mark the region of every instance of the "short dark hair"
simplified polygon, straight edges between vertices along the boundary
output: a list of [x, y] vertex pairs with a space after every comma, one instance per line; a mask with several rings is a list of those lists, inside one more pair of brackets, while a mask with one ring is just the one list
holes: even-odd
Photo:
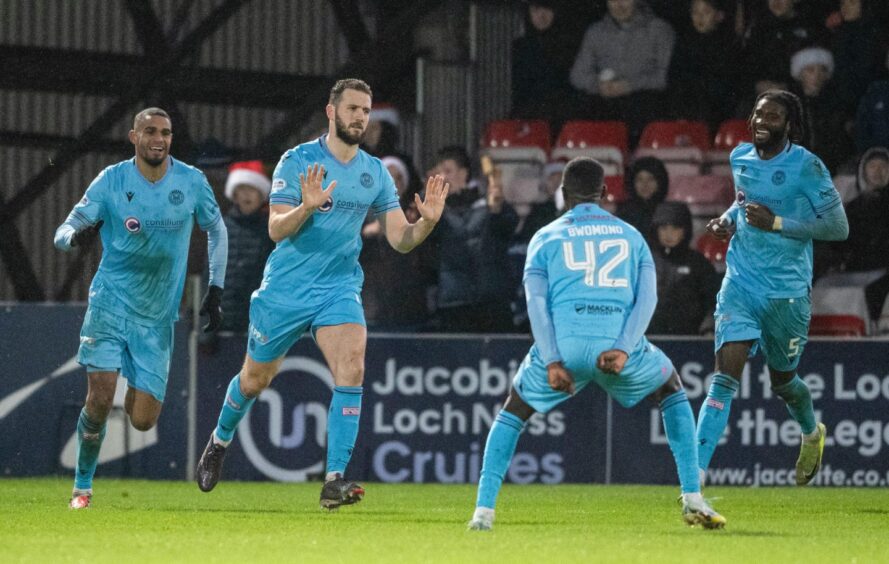
[[603, 196], [604, 177], [604, 170], [602, 166], [597, 160], [587, 157], [576, 157], [567, 164], [563, 172], [562, 183], [563, 196], [567, 200], [571, 199], [574, 203], [595, 202]]
[[139, 121], [147, 117], [152, 116], [160, 116], [172, 121], [168, 113], [164, 110], [160, 108], [156, 107], [149, 107], [138, 112], [135, 116], [133, 122], [133, 130], [137, 129], [137, 125]]
[[344, 79], [338, 80], [331, 89], [329, 99], [329, 104], [336, 106], [340, 100], [344, 91], [348, 89], [354, 90], [365, 93], [372, 98], [373, 96], [371, 88], [364, 80], [353, 78]]
[[798, 96], [786, 90], [770, 89], [760, 94], [756, 99], [752, 110], [748, 118], [748, 126], [753, 132], [753, 119], [756, 108], [762, 99], [767, 99], [778, 103], [784, 107], [790, 128], [788, 134], [788, 139], [793, 143], [804, 146], [808, 144], [808, 132], [805, 125], [804, 110], [802, 103]]
[[450, 145], [440, 148], [436, 155], [436, 164], [440, 163], [446, 160], [454, 160], [460, 168], [467, 169], [469, 178], [472, 178], [472, 171], [471, 160], [466, 148], [461, 145]]

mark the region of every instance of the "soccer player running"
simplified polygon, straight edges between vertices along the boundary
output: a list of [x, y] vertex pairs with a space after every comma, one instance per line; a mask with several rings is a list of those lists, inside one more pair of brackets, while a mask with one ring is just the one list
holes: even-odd
[[722, 528], [727, 521], [701, 497], [698, 471], [693, 413], [678, 375], [668, 357], [643, 336], [655, 309], [657, 298], [655, 266], [644, 237], [635, 228], [602, 209], [599, 204], [605, 193], [603, 167], [595, 160], [582, 157], [570, 161], [563, 172], [562, 187], [568, 212], [537, 232], [530, 242], [524, 272], [524, 282], [534, 343], [517, 372], [503, 409], [499, 412], [487, 438], [475, 511], [468, 528], [483, 531], [493, 527], [495, 501], [526, 421], [536, 412], [546, 413], [594, 381], [622, 406], [632, 407], [648, 396], [660, 405], [668, 441], [678, 469], [684, 520], [690, 525], [700, 525], [706, 528]]
[[[421, 218], [410, 224], [401, 209], [393, 180], [380, 160], [360, 149], [371, 111], [372, 93], [369, 85], [358, 79], [342, 79], [332, 87], [326, 111], [329, 122], [328, 134], [289, 150], [281, 158], [274, 173], [270, 201], [269, 236], [278, 243], [267, 262], [263, 282], [251, 299], [247, 354], [242, 368], [229, 385], [216, 426], [197, 466], [197, 481], [201, 491], [212, 491], [220, 478], [224, 457], [239, 422], [276, 375], [287, 351], [309, 327], [331, 370], [335, 385], [329, 411], [327, 438], [327, 472], [320, 498], [321, 507], [332, 509], [360, 501], [365, 492], [359, 484], [343, 479], [358, 434], [367, 335], [360, 293], [364, 276], [358, 262], [361, 245], [360, 231], [369, 208], [376, 213], [389, 244], [400, 252], [409, 252], [427, 238], [442, 215], [448, 186], [440, 175], [429, 178], [424, 199], [414, 196]], [[330, 181], [325, 190], [321, 182], [329, 175]]]
[[814, 478], [821, 464], [827, 427], [816, 421], [809, 387], [795, 372], [807, 340], [811, 312], [810, 293], [813, 269], [813, 240], [844, 240], [848, 234], [848, 225], [841, 199], [823, 162], [801, 145], [806, 136], [801, 101], [792, 93], [772, 89], [759, 95], [749, 119], [754, 142], [740, 144], [730, 156], [736, 195], [735, 203], [720, 217], [710, 220], [708, 227], [721, 241], [731, 237], [726, 259], [727, 270], [717, 301], [715, 316], [715, 374], [698, 416], [698, 453], [702, 480], [727, 423], [733, 396], [738, 387], [746, 360], [761, 347], [768, 367], [773, 392], [785, 402], [792, 418], [800, 424], [802, 433], [801, 448], [795, 471], [796, 484], [805, 486]]
[[87, 368], [88, 392], [77, 425], [77, 457], [74, 488], [69, 507], [79, 509], [90, 507], [93, 479], [120, 372], [129, 381], [124, 406], [134, 428], [146, 432], [156, 424], [165, 394], [173, 343], [173, 329], [183, 292], [189, 246], [194, 220], [208, 235], [209, 287], [200, 312], [210, 316], [204, 331], [215, 330], [222, 322], [221, 300], [227, 260], [227, 233], [213, 192], [202, 172], [169, 156], [173, 131], [169, 115], [160, 108], [147, 108], [136, 114], [129, 139], [135, 147], [135, 157], [104, 169], [95, 179], [54, 235], [55, 246], [62, 250], [85, 246], [99, 233], [103, 244], [102, 259], [90, 286], [89, 303], [80, 334], [78, 362]]

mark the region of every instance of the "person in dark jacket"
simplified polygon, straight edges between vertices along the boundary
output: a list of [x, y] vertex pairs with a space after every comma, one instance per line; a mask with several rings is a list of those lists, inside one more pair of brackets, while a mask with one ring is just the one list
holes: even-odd
[[275, 246], [268, 234], [268, 209], [266, 204], [271, 186], [271, 182], [260, 160], [233, 163], [230, 167], [225, 187], [225, 195], [233, 204], [223, 219], [229, 234], [229, 256], [222, 305], [225, 317], [220, 330], [246, 333], [249, 323], [249, 307], [251, 295], [260, 285], [266, 260]]
[[669, 177], [664, 163], [655, 157], [642, 157], [633, 162], [627, 177], [625, 188], [628, 198], [617, 207], [616, 215], [633, 226], [644, 236], [649, 232], [654, 212], [658, 205], [665, 200], [669, 187]]
[[525, 34], [512, 42], [512, 116], [518, 118], [546, 119], [557, 122], [564, 121], [565, 115], [574, 105], [564, 103], [574, 93], [569, 80], [569, 75], [580, 41], [579, 30], [572, 29], [573, 13], [569, 17], [563, 12], [561, 4], [555, 0], [529, 0], [526, 13]]
[[445, 211], [432, 235], [438, 256], [437, 319], [441, 330], [451, 332], [509, 332], [513, 330], [510, 302], [513, 294], [508, 273], [509, 265], [507, 251], [512, 236], [518, 224], [518, 216], [513, 208], [504, 201], [502, 188], [495, 177], [490, 180], [486, 196], [481, 194], [477, 183], [471, 181], [471, 162], [463, 146], [450, 146], [439, 150], [436, 169], [450, 185], [450, 193], [446, 201]]
[[712, 264], [700, 253], [690, 247], [692, 232], [692, 217], [688, 206], [682, 202], [668, 201], [660, 204], [655, 211], [649, 236], [649, 243], [656, 268], [658, 304], [648, 329], [649, 334], [696, 335], [706, 332], [713, 327], [712, 318], [716, 297], [721, 281]]
[[731, 117], [733, 108], [737, 105], [738, 69], [737, 53], [740, 44], [723, 9], [721, 0], [692, 0], [688, 24], [681, 28], [677, 41], [670, 68], [670, 81], [673, 86], [675, 113], [678, 118], [706, 121], [714, 133], [723, 120]]

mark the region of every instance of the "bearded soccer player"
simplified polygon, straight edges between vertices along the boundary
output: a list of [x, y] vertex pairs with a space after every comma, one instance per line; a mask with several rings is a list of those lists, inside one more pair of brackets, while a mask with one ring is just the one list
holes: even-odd
[[97, 233], [101, 236], [103, 251], [100, 265], [90, 287], [88, 307], [80, 335], [78, 362], [87, 368], [89, 389], [77, 425], [77, 455], [74, 491], [69, 505], [73, 510], [90, 507], [93, 479], [106, 429], [106, 420], [112, 407], [119, 371], [128, 381], [124, 407], [135, 429], [146, 432], [156, 424], [164, 399], [173, 344], [173, 326], [176, 319], [184, 285], [189, 244], [194, 221], [208, 234], [209, 287], [200, 312], [210, 316], [204, 331], [215, 330], [222, 322], [221, 300], [227, 260], [227, 234], [214, 194], [202, 172], [169, 156], [172, 139], [172, 125], [168, 114], [160, 108], [149, 108], [137, 113], [129, 138], [135, 147], [135, 158], [108, 167], [99, 174], [55, 234], [55, 246], [64, 251], [89, 244]]
[[648, 396], [660, 406], [668, 441], [677, 466], [681, 488], [682, 514], [687, 524], [712, 529], [722, 528], [727, 521], [701, 497], [697, 462], [694, 415], [678, 375], [668, 357], [644, 337], [657, 301], [656, 275], [652, 256], [643, 236], [633, 227], [599, 207], [605, 193], [604, 170], [596, 160], [582, 157], [570, 161], [563, 172], [562, 187], [568, 212], [537, 232], [530, 242], [523, 276], [534, 343], [521, 365], [505, 403], [492, 426], [486, 441], [476, 507], [468, 528], [475, 530], [491, 530], [496, 499], [525, 423], [535, 412], [546, 413], [594, 382], [624, 407], [632, 407]]
[[781, 90], [768, 90], [759, 96], [749, 120], [754, 142], [740, 144], [730, 155], [736, 198], [732, 206], [720, 217], [710, 220], [708, 227], [721, 241], [731, 237], [726, 259], [727, 269], [715, 310], [715, 373], [698, 419], [699, 460], [702, 480], [727, 423], [733, 396], [738, 389], [746, 360], [761, 348], [769, 370], [772, 391], [785, 402], [790, 415], [801, 426], [801, 448], [795, 471], [796, 485], [807, 485], [815, 476], [821, 465], [827, 426], [816, 421], [809, 386], [795, 373], [807, 340], [811, 309], [810, 295], [813, 269], [813, 240], [844, 240], [848, 235], [848, 224], [840, 197], [823, 162], [801, 145], [806, 135], [801, 103], [797, 95]]
[[[316, 140], [295, 147], [283, 154], [274, 173], [270, 203], [269, 235], [278, 244], [268, 259], [262, 284], [251, 299], [247, 354], [241, 371], [230, 382], [216, 426], [197, 466], [197, 480], [201, 491], [212, 491], [220, 478], [225, 453], [239, 424], [259, 395], [274, 379], [287, 351], [309, 328], [331, 371], [335, 384], [328, 417], [326, 478], [320, 495], [320, 506], [332, 510], [361, 500], [365, 492], [360, 485], [343, 477], [358, 434], [364, 375], [364, 362], [367, 334], [360, 293], [364, 276], [357, 260], [361, 246], [360, 230], [369, 209], [376, 214], [390, 246], [403, 253], [412, 250], [428, 236], [442, 215], [448, 187], [440, 175], [429, 178], [424, 199], [414, 196], [421, 218], [410, 224], [402, 211], [393, 180], [380, 160], [359, 149], [371, 111], [372, 91], [364, 81], [344, 78], [332, 87], [326, 111], [329, 122], [328, 133]], [[329, 180], [326, 190], [321, 182]]]

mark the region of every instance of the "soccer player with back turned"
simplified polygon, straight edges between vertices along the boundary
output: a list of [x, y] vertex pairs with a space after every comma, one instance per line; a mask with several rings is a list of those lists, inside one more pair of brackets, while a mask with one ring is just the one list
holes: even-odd
[[[326, 111], [329, 122], [328, 133], [313, 141], [295, 147], [283, 154], [274, 173], [270, 201], [269, 235], [278, 244], [267, 261], [263, 282], [251, 299], [247, 354], [241, 371], [230, 382], [216, 426], [198, 464], [197, 479], [200, 490], [211, 491], [220, 478], [225, 453], [237, 426], [260, 394], [274, 379], [286, 353], [308, 328], [332, 371], [335, 386], [329, 410], [327, 437], [327, 473], [320, 499], [321, 506], [330, 509], [359, 501], [365, 493], [361, 485], [343, 478], [357, 437], [364, 376], [364, 362], [367, 334], [360, 293], [364, 276], [357, 260], [361, 247], [360, 231], [369, 209], [376, 213], [389, 244], [401, 253], [411, 251], [429, 235], [441, 216], [448, 189], [441, 176], [429, 177], [424, 200], [414, 195], [421, 218], [410, 224], [402, 211], [393, 180], [380, 160], [359, 149], [371, 111], [371, 89], [363, 80], [343, 79], [332, 87]], [[330, 181], [325, 190], [321, 183], [326, 179]]]
[[149, 108], [137, 113], [129, 138], [135, 147], [135, 157], [107, 168], [99, 174], [55, 234], [55, 246], [65, 251], [87, 244], [98, 232], [104, 245], [101, 261], [90, 288], [88, 306], [81, 332], [78, 359], [88, 372], [88, 394], [77, 424], [77, 453], [75, 483], [70, 508], [79, 509], [91, 506], [92, 482], [115, 393], [119, 371], [128, 381], [124, 407], [134, 427], [143, 432], [155, 426], [164, 400], [173, 343], [173, 324], [177, 318], [184, 285], [189, 244], [194, 220], [208, 234], [209, 288], [200, 311], [211, 318], [204, 331], [217, 329], [222, 320], [221, 301], [227, 258], [227, 234], [211, 187], [202, 172], [169, 156], [173, 130], [168, 114], [160, 108]]
[[805, 135], [803, 109], [797, 95], [781, 90], [768, 90], [758, 97], [749, 121], [754, 143], [742, 143], [730, 155], [736, 200], [725, 213], [709, 222], [708, 227], [721, 240], [731, 237], [726, 259], [727, 270], [717, 301], [715, 316], [715, 373], [698, 418], [699, 459], [702, 481], [727, 422], [733, 395], [737, 391], [746, 359], [762, 347], [774, 393], [784, 400], [793, 419], [801, 425], [801, 451], [796, 464], [795, 475], [797, 485], [808, 485], [820, 468], [826, 433], [825, 424], [816, 422], [809, 386], [795, 373], [807, 339], [811, 310], [810, 294], [813, 268], [813, 240], [844, 240], [848, 235], [848, 224], [842, 202], [822, 161], [802, 146]]
[[700, 525], [709, 529], [722, 528], [726, 521], [701, 497], [693, 413], [678, 375], [668, 357], [643, 336], [655, 309], [657, 299], [655, 266], [644, 237], [636, 229], [599, 207], [605, 192], [603, 168], [595, 159], [577, 158], [567, 164], [561, 182], [568, 212], [537, 232], [530, 242], [524, 272], [524, 282], [534, 343], [515, 376], [511, 390], [487, 437], [475, 511], [469, 529], [488, 530], [493, 526], [495, 502], [524, 425], [535, 412], [546, 413], [594, 381], [622, 406], [632, 407], [648, 396], [659, 404], [669, 444], [677, 466], [682, 495], [682, 516], [689, 525]]

